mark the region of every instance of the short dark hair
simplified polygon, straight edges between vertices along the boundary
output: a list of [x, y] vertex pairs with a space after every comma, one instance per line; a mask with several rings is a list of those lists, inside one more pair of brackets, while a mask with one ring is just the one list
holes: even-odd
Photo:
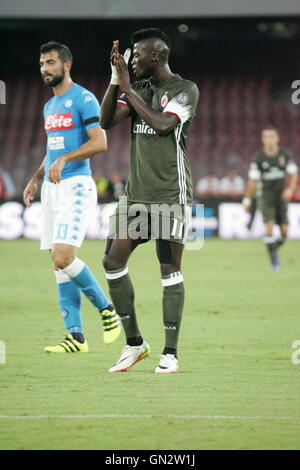
[[158, 28], [148, 28], [146, 29], [142, 29], [137, 31], [132, 34], [131, 39], [131, 43], [132, 45], [142, 40], [152, 38], [156, 38], [160, 39], [166, 44], [170, 51], [171, 47], [171, 43], [169, 38], [163, 31]]
[[267, 125], [262, 128], [262, 132], [266, 130], [271, 130], [277, 132], [278, 136], [279, 134], [279, 130], [276, 126], [272, 125]]
[[62, 62], [71, 61], [73, 60], [73, 57], [69, 47], [63, 44], [59, 43], [55, 41], [49, 41], [49, 42], [42, 44], [40, 48], [40, 54], [44, 54], [54, 50], [58, 52], [58, 55]]

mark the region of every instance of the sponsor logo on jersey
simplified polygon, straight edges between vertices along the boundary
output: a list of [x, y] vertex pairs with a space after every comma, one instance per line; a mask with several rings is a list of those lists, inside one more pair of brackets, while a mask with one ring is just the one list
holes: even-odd
[[183, 92], [179, 94], [178, 94], [176, 98], [176, 99], [178, 103], [179, 104], [184, 106], [185, 105], [188, 103], [188, 97], [187, 93]]
[[161, 101], [161, 105], [163, 108], [168, 104], [169, 100], [167, 94], [167, 92], [162, 96]]
[[86, 95], [84, 99], [84, 103], [88, 102], [93, 100], [93, 99], [91, 95]]
[[63, 136], [52, 136], [54, 137], [49, 136], [47, 140], [48, 147], [50, 150], [54, 150], [65, 149], [64, 138]]
[[73, 122], [72, 113], [58, 113], [56, 114], [52, 114], [47, 116], [45, 120], [45, 130], [48, 131], [66, 130], [69, 129], [74, 128]]
[[281, 179], [285, 177], [285, 171], [277, 167], [271, 167], [268, 173], [264, 173], [263, 176], [263, 180], [272, 180]]
[[73, 100], [69, 99], [64, 102], [64, 106], [67, 107], [67, 108], [72, 106], [73, 104]]
[[155, 135], [156, 133], [151, 127], [146, 124], [144, 120], [142, 120], [141, 123], [135, 123], [133, 129], [133, 133], [140, 134], [146, 134]]

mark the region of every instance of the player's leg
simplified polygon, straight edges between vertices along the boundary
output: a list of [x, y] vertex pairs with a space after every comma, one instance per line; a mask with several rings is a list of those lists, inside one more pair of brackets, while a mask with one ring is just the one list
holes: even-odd
[[102, 310], [108, 307], [110, 304], [109, 300], [90, 269], [85, 263], [76, 256], [76, 247], [70, 245], [60, 244], [54, 244], [52, 251], [52, 259], [56, 270], [61, 271], [69, 277], [70, 281], [82, 291], [87, 298], [97, 309]]
[[65, 244], [54, 244], [52, 251], [52, 259], [58, 276], [64, 275], [68, 277], [74, 288], [82, 292], [87, 298], [98, 310], [101, 315], [103, 321], [104, 335], [104, 342], [107, 344], [111, 343], [119, 336], [121, 328], [119, 319], [106, 295], [92, 272], [87, 264], [86, 264], [76, 256], [76, 247]]
[[[55, 275], [57, 283], [57, 288], [59, 305], [66, 329], [73, 335], [75, 339], [81, 343], [84, 343], [83, 331], [81, 313], [80, 306], [81, 308], [81, 299], [80, 290], [76, 285], [72, 283], [70, 277], [55, 265]], [[76, 247], [69, 245], [54, 245], [51, 254], [53, 261], [54, 257], [54, 252], [57, 257], [56, 251], [60, 251], [65, 261], [65, 265], [70, 264], [74, 259], [76, 255]]]
[[271, 269], [274, 271], [278, 271], [280, 269], [281, 263], [279, 255], [277, 251], [283, 244], [285, 242], [288, 232], [288, 203], [281, 198], [277, 200], [275, 205], [276, 209], [276, 223], [280, 228], [280, 236], [276, 238], [275, 243], [275, 247], [276, 253], [273, 260]]
[[125, 332], [127, 343], [132, 346], [136, 346], [142, 343], [142, 340], [136, 317], [134, 302], [134, 289], [128, 271], [127, 262], [130, 255], [137, 245], [134, 241], [130, 239], [108, 239], [104, 257], [103, 264], [105, 271], [111, 297], [117, 312], [121, 319], [123, 327]]
[[277, 251], [277, 239], [274, 235], [273, 233], [275, 224], [275, 220], [267, 220], [265, 226], [265, 233], [264, 242], [266, 246], [269, 256], [271, 263], [271, 268], [274, 272], [278, 270], [280, 266], [280, 262]]
[[[61, 312], [68, 335], [65, 341], [68, 339], [67, 343], [64, 342], [55, 346], [49, 346], [45, 348], [45, 352], [68, 352], [82, 350], [86, 351], [88, 347], [84, 343], [80, 309], [81, 303], [80, 290], [74, 285], [70, 281], [68, 276], [61, 272], [55, 270], [55, 275], [57, 283], [58, 298]], [[57, 185], [52, 184], [48, 181], [44, 181], [41, 190], [42, 217], [41, 218], [41, 249], [51, 251], [54, 233], [54, 225], [56, 212], [55, 209], [55, 203], [57, 196]], [[74, 342], [78, 340], [82, 341], [79, 345]], [[73, 344], [68, 340], [73, 340]], [[76, 336], [73, 339], [72, 335]]]
[[137, 323], [134, 301], [134, 289], [128, 271], [127, 262], [131, 254], [137, 246], [139, 242], [128, 237], [127, 239], [122, 239], [118, 238], [112, 239], [108, 238], [103, 263], [111, 297], [117, 312], [122, 322], [126, 338], [126, 344], [117, 363], [110, 369], [110, 372], [117, 372], [127, 370], [137, 362], [146, 357], [150, 351], [149, 345], [143, 339]]
[[[79, 350], [85, 352], [89, 349], [84, 341], [81, 317], [81, 298], [79, 288], [72, 284], [68, 276], [60, 271], [55, 271], [55, 275], [57, 283], [57, 289], [60, 308], [61, 312], [68, 335], [65, 341], [55, 346], [49, 346], [45, 348], [45, 352], [74, 352]], [[41, 193], [42, 212], [41, 229], [41, 249], [51, 251], [53, 246], [53, 241], [55, 220], [56, 211], [55, 210], [55, 202], [57, 198], [57, 186], [46, 181], [42, 184]], [[74, 253], [69, 254], [72, 260]], [[71, 251], [76, 249], [70, 246]]]
[[271, 238], [269, 237], [273, 237], [273, 232], [275, 224], [275, 220], [267, 220], [265, 226], [265, 236]]
[[251, 230], [255, 216], [257, 209], [257, 201], [256, 197], [254, 197], [251, 202], [250, 211], [250, 217], [249, 221], [247, 225], [248, 230]]
[[277, 246], [278, 248], [282, 246], [286, 240], [288, 233], [288, 203], [282, 199], [279, 206], [278, 211], [278, 224], [280, 228], [280, 232], [281, 236], [280, 237], [277, 241]]
[[[59, 344], [52, 346], [47, 346], [45, 349], [46, 352], [62, 353], [69, 352], [88, 352], [88, 346], [84, 336], [81, 313], [81, 300], [80, 289], [72, 283], [68, 275], [55, 266], [55, 274], [57, 285], [58, 300], [65, 327], [67, 329], [68, 333], [67, 337]], [[63, 259], [66, 264], [72, 262], [76, 255], [76, 247], [69, 245], [62, 245], [59, 250], [61, 254], [61, 260]], [[55, 254], [55, 245], [51, 251], [52, 260], [53, 258], [53, 251]]]
[[276, 201], [262, 198], [261, 208], [263, 217], [265, 224], [265, 236], [263, 240], [265, 244], [269, 258], [271, 262], [271, 267], [272, 271], [277, 271], [280, 266], [280, 262], [279, 257], [277, 251], [277, 239], [273, 232], [274, 232], [274, 226], [277, 220], [277, 208]]
[[163, 292], [163, 319], [165, 334], [165, 344], [159, 365], [154, 372], [159, 373], [177, 372], [178, 368], [177, 348], [184, 301], [184, 288], [183, 277], [181, 271], [181, 262], [184, 245], [180, 243], [160, 239], [156, 241], [156, 248], [157, 254], [160, 264]]
[[[59, 278], [66, 276], [72, 284], [73, 296], [73, 303], [75, 300], [75, 292], [77, 288], [77, 300], [81, 291], [88, 299], [99, 310], [103, 323], [104, 330], [103, 335], [105, 343], [111, 343], [118, 337], [121, 331], [119, 319], [103, 290], [88, 266], [76, 256], [77, 248], [81, 246], [88, 228], [91, 216], [97, 200], [95, 184], [91, 177], [83, 176], [78, 176], [61, 181], [59, 185], [54, 185], [55, 197], [52, 199], [56, 209], [53, 224], [53, 234], [51, 254], [55, 269], [58, 273]], [[107, 323], [109, 323], [110, 327], [107, 332]], [[67, 294], [65, 291], [65, 303]], [[69, 286], [70, 295], [71, 297], [71, 289]]]
[[283, 245], [283, 244], [286, 240], [288, 233], [288, 224], [286, 223], [282, 223], [280, 226], [281, 237], [278, 241], [278, 247]]
[[94, 180], [89, 176], [82, 176], [72, 177], [62, 181], [57, 186], [57, 214], [54, 223], [54, 232], [52, 254], [53, 262], [56, 270], [61, 270], [70, 277], [71, 281], [81, 290], [97, 309], [102, 310], [108, 307], [110, 303], [95, 277], [88, 266], [76, 256], [76, 250], [67, 247], [69, 246], [79, 248], [82, 244], [89, 226], [91, 217], [97, 201], [97, 194]]

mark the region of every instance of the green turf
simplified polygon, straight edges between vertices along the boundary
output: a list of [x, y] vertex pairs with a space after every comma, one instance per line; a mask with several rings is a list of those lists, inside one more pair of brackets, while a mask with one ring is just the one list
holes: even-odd
[[[270, 272], [262, 241], [207, 241], [201, 251], [186, 251], [183, 266], [186, 288], [186, 301], [180, 347], [180, 373], [157, 377], [153, 372], [163, 345], [160, 277], [152, 243], [141, 246], [133, 256], [129, 265], [136, 292], [136, 304], [142, 332], [152, 348], [150, 359], [143, 361], [125, 374], [108, 374], [107, 369], [117, 360], [124, 338], [109, 346], [103, 346], [99, 321], [95, 310], [84, 300], [84, 325], [91, 352], [87, 354], [49, 355], [43, 352], [44, 346], [61, 340], [65, 335], [57, 304], [54, 278], [48, 254], [40, 251], [37, 242], [20, 240], [12, 242], [0, 242], [1, 273], [0, 278], [0, 339], [5, 341], [7, 349], [7, 364], [0, 366], [0, 415], [147, 415], [151, 417], [85, 418], [0, 419], [0, 449], [299, 449], [300, 413], [299, 396], [300, 366], [291, 363], [292, 342], [300, 337], [299, 242], [290, 241], [282, 249], [283, 269], [277, 273]], [[88, 263], [106, 290], [106, 283], [100, 262], [105, 242], [86, 240], [78, 255]], [[207, 416], [220, 416], [210, 420]], [[282, 420], [273, 417], [290, 417]]]

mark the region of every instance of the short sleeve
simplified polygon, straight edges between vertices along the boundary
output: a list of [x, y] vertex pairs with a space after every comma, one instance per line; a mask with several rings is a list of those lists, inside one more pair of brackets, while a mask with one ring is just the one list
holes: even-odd
[[[125, 93], [122, 93], [117, 101], [117, 103], [123, 106], [125, 106], [129, 108], [131, 114], [134, 109], [129, 101], [126, 96]], [[136, 92], [135, 86], [133, 84], [133, 88]]]
[[100, 125], [100, 105], [96, 97], [89, 91], [85, 90], [80, 96], [79, 105], [79, 112], [81, 116], [83, 122], [86, 129], [87, 130], [93, 127]]
[[191, 82], [187, 85], [183, 85], [181, 90], [171, 99], [165, 108], [163, 112], [166, 113], [170, 113], [176, 115], [182, 123], [187, 121], [194, 116], [198, 102], [199, 98], [199, 91], [195, 83]]
[[287, 174], [291, 175], [292, 174], [298, 173], [298, 167], [294, 161], [290, 160], [287, 165], [286, 170]]
[[287, 174], [290, 175], [297, 173], [298, 173], [298, 167], [296, 163], [294, 162], [293, 157], [293, 156], [290, 150], [286, 149], [285, 148], [285, 153], [287, 158], [286, 171]]
[[251, 179], [256, 180], [260, 180], [261, 176], [261, 173], [258, 165], [256, 161], [255, 161], [251, 163], [248, 174], [248, 178]]
[[118, 103], [125, 106], [129, 106], [129, 103], [125, 94], [126, 93], [122, 93], [117, 101], [117, 103]]

